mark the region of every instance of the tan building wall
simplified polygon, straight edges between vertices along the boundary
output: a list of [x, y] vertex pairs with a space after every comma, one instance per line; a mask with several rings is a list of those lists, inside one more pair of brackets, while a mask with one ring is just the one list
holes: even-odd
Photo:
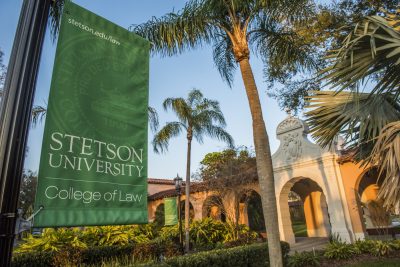
[[358, 184], [360, 179], [365, 171], [360, 165], [355, 163], [351, 161], [347, 161], [340, 164], [339, 166], [344, 186], [347, 202], [355, 237], [357, 239], [361, 239], [365, 237], [365, 232], [366, 230], [363, 221], [362, 209], [358, 194]]

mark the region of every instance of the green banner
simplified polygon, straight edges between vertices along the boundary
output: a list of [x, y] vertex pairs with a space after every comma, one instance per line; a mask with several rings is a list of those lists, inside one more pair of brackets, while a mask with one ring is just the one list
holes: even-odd
[[57, 47], [40, 161], [38, 186], [34, 208], [44, 207], [35, 218], [34, 225], [39, 227], [124, 224], [147, 223], [147, 162], [149, 51], [149, 43], [140, 37], [68, 1], [64, 9]]
[[178, 223], [177, 206], [177, 200], [174, 196], [173, 198], [165, 198], [164, 201], [164, 207], [165, 221], [165, 225], [167, 226], [171, 225], [175, 225]]

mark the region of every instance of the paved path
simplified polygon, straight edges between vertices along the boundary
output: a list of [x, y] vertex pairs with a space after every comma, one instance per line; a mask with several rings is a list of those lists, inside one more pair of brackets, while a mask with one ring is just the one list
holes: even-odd
[[295, 251], [299, 252], [306, 251], [320, 250], [326, 247], [326, 246], [329, 242], [329, 239], [324, 237], [297, 237], [296, 239], [296, 243], [291, 245], [291, 247], [290, 254], [294, 254]]

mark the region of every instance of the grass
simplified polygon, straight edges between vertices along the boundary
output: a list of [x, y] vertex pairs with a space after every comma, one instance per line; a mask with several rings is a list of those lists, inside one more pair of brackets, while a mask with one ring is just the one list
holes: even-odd
[[398, 267], [400, 266], [400, 262], [399, 259], [380, 259], [382, 260], [377, 260], [366, 263], [366, 262], [359, 263], [357, 264], [347, 265], [344, 267]]
[[293, 230], [295, 237], [307, 237], [307, 231], [306, 224], [303, 222], [293, 222], [292, 225]]

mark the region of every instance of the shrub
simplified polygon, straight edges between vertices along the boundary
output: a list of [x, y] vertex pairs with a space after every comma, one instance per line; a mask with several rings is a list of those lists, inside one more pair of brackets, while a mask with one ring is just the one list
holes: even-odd
[[164, 257], [173, 257], [181, 254], [179, 246], [170, 241], [164, 241], [160, 239], [155, 239], [155, 240], [139, 244], [131, 244], [123, 246], [102, 246], [92, 247], [85, 249], [64, 249], [59, 251], [47, 252], [16, 253], [13, 258], [13, 266], [34, 266], [76, 266], [81, 264], [98, 266], [103, 262], [116, 261], [116, 260], [141, 262], [153, 260], [157, 261]]
[[320, 257], [312, 252], [300, 252], [302, 253], [295, 252], [295, 254], [289, 257], [288, 262], [288, 266], [293, 267], [309, 267], [318, 266], [320, 265], [319, 261]]
[[101, 262], [104, 261], [108, 261], [112, 260], [116, 258], [121, 258], [125, 256], [129, 256], [133, 254], [133, 251], [135, 247], [135, 245], [131, 244], [130, 245], [122, 246], [115, 246], [93, 247], [86, 250], [82, 251], [81, 256], [80, 262], [89, 265], [97, 265]]
[[396, 240], [392, 240], [391, 243], [391, 247], [395, 250], [400, 250], [400, 240], [398, 239]]
[[86, 244], [79, 239], [80, 232], [79, 228], [66, 228], [54, 229], [48, 228], [43, 231], [42, 235], [38, 238], [34, 237], [30, 234], [24, 241], [15, 251], [18, 253], [38, 251], [45, 252], [58, 251], [63, 250], [67, 248], [87, 248]]
[[389, 255], [392, 250], [392, 248], [391, 243], [390, 243], [386, 241], [375, 241], [372, 250], [372, 254], [375, 256], [385, 256]]
[[226, 224], [220, 221], [217, 221], [210, 218], [204, 218], [206, 219], [195, 221], [190, 225], [190, 238], [193, 243], [200, 245], [214, 244], [220, 242], [224, 241], [225, 237], [228, 233], [228, 229]]
[[347, 244], [342, 242], [336, 241], [332, 241], [334, 242], [329, 243], [325, 251], [324, 256], [329, 259], [348, 259], [352, 257], [354, 255], [359, 253], [357, 249], [351, 244]]
[[[232, 267], [237, 266], [264, 266], [268, 260], [268, 249], [266, 243], [256, 244], [233, 248], [202, 252], [185, 256], [176, 257], [168, 259], [160, 265], [156, 263], [152, 264], [148, 262], [157, 262], [162, 258], [176, 256], [180, 254], [179, 247], [171, 243], [164, 243], [165, 241], [158, 239], [151, 242], [138, 245], [98, 247], [83, 250], [55, 252], [42, 252], [18, 254], [14, 255], [12, 266], [30, 267], [61, 266], [77, 266], [81, 265], [100, 266], [109, 261], [113, 267], [116, 262], [124, 262], [127, 264], [142, 262], [147, 262], [144, 266], [195, 266], [228, 266]], [[281, 241], [282, 252], [286, 261], [289, 250], [289, 245]]]
[[54, 252], [31, 252], [29, 253], [23, 253], [15, 255], [14, 256], [12, 260], [12, 266], [19, 267], [35, 267], [52, 266], [53, 260]]
[[41, 235], [35, 237], [29, 234], [22, 244], [15, 250], [18, 253], [41, 251], [58, 251], [72, 249], [84, 249], [89, 247], [110, 246], [124, 246], [135, 243], [149, 242], [150, 240], [154, 239], [156, 235], [154, 224], [147, 224], [145, 225], [105, 226], [99, 226], [82, 228], [61, 228], [55, 229], [49, 228], [45, 229]]
[[370, 240], [358, 240], [353, 244], [356, 250], [358, 250], [359, 253], [371, 253], [373, 249], [374, 245], [374, 241]]
[[134, 237], [133, 230], [135, 226], [125, 225], [127, 226], [104, 226], [88, 227], [82, 230], [77, 236], [78, 238], [80, 237], [82, 241], [89, 246], [112, 246], [117, 245], [124, 246], [130, 243], [134, 242]]
[[[207, 267], [211, 266], [228, 267], [240, 267], [244, 266], [253, 267], [268, 266], [268, 248], [266, 243], [262, 243], [258, 244], [255, 244], [232, 248], [201, 252], [195, 254], [172, 258], [167, 260], [161, 265], [157, 265], [155, 266], [188, 267]], [[283, 258], [285, 262], [289, 251], [289, 246], [286, 242], [281, 242]]]
[[[239, 239], [243, 239], [241, 242], [245, 244], [250, 243], [256, 240], [257, 234], [244, 225], [235, 226], [232, 224], [219, 221], [208, 218], [192, 222], [190, 226], [190, 238], [192, 247], [196, 250], [209, 250], [217, 247], [221, 247], [223, 243], [227, 243]], [[163, 227], [160, 232], [161, 239], [175, 241], [173, 242], [178, 242], [179, 238], [179, 229], [177, 225], [173, 226]], [[232, 233], [236, 231], [236, 234]]]

